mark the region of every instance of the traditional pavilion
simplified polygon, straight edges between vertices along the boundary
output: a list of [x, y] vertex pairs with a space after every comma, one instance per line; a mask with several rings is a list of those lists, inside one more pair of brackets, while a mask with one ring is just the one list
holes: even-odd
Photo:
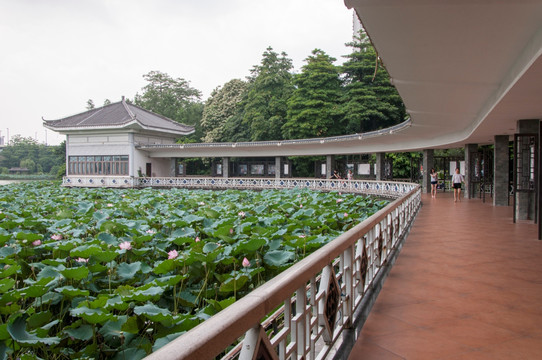
[[66, 135], [66, 175], [82, 175], [123, 176], [127, 177], [142, 176], [170, 176], [175, 173], [175, 163], [173, 159], [150, 157], [148, 152], [139, 149], [140, 146], [175, 144], [176, 139], [194, 132], [194, 127], [182, 124], [129, 103], [122, 97], [121, 101], [90, 110], [79, 114], [56, 120], [44, 120], [44, 127], [62, 134]]

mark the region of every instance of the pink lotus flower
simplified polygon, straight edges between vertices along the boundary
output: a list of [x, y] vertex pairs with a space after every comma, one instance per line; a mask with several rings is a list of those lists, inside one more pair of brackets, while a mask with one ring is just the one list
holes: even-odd
[[54, 240], [60, 240], [62, 239], [62, 235], [59, 235], [55, 234], [51, 236], [51, 239]]
[[234, 231], [233, 228], [230, 228], [230, 232], [229, 230], [230, 234], [233, 234]]
[[131, 243], [127, 241], [125, 241], [119, 244], [119, 248], [123, 250], [131, 250], [132, 248]]
[[168, 252], [168, 259], [174, 259], [178, 257], [178, 252], [176, 250], [172, 250]]
[[298, 238], [304, 238], [307, 236], [303, 234], [302, 234], [298, 236], [300, 237]]
[[108, 207], [112, 207], [115, 206], [111, 203], [108, 203], [107, 206]]
[[155, 231], [151, 229], [150, 229], [145, 232], [148, 234], [155, 234]]
[[41, 245], [41, 240], [38, 239], [38, 240], [33, 241], [32, 243], [34, 246], [38, 246]]
[[195, 242], [199, 242], [200, 240], [199, 236], [198, 238], [197, 236], [195, 239]]
[[238, 216], [245, 217], [246, 213], [245, 215], [245, 212], [241, 211], [237, 214], [240, 215]]
[[344, 201], [342, 198], [340, 198], [336, 200], [336, 203], [340, 203]]
[[303, 206], [303, 204], [300, 204], [300, 208], [304, 207]]
[[76, 262], [84, 263], [88, 263], [89, 259], [79, 257], [79, 258], [76, 259]]
[[250, 266], [250, 262], [245, 256], [242, 262], [242, 266], [245, 267], [245, 268]]
[[201, 206], [204, 206], [206, 204], [203, 202], [199, 202], [200, 207]]
[[348, 217], [348, 213], [344, 212], [346, 213], [343, 214], [344, 218]]

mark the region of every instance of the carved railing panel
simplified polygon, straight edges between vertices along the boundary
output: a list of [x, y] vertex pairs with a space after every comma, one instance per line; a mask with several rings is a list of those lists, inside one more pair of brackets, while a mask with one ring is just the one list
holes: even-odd
[[417, 186], [417, 184], [385, 181], [357, 180], [308, 179], [237, 178], [195, 177], [140, 177], [118, 176], [64, 176], [62, 185], [74, 187], [172, 187], [221, 189], [234, 188], [241, 189], [245, 188], [264, 189], [310, 188], [315, 190], [334, 191], [341, 191], [353, 193], [360, 193], [377, 195], [387, 197], [396, 198], [409, 192]]

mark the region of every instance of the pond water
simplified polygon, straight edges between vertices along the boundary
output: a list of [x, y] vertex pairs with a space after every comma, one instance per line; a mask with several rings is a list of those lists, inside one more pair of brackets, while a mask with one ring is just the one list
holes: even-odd
[[5, 185], [17, 183], [29, 182], [34, 181], [38, 181], [36, 180], [0, 180], [0, 186]]

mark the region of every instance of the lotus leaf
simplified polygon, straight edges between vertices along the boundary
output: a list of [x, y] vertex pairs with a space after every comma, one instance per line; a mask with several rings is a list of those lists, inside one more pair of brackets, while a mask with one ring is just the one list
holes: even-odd
[[152, 350], [155, 351], [172, 341], [184, 333], [184, 331], [176, 333], [167, 335], [163, 337], [157, 339], [154, 344]]
[[122, 328], [127, 321], [128, 317], [126, 316], [119, 316], [117, 319], [108, 321], [100, 328], [99, 332], [104, 338], [106, 342], [109, 346], [116, 347], [120, 346], [123, 343], [129, 343], [135, 335], [131, 333], [124, 333]]
[[60, 343], [60, 338], [56, 337], [39, 337], [32, 333], [27, 332], [26, 329], [27, 325], [26, 320], [23, 316], [18, 316], [13, 322], [8, 324], [7, 329], [12, 338], [20, 344], [27, 345], [54, 345]]
[[85, 306], [81, 306], [70, 310], [70, 314], [75, 317], [81, 317], [86, 321], [92, 324], [103, 324], [110, 319], [114, 318], [114, 315], [102, 309], [92, 309]]
[[248, 281], [250, 277], [246, 274], [237, 274], [234, 276], [230, 277], [220, 285], [219, 291], [222, 293], [228, 293], [228, 294], [235, 291], [239, 291]]
[[66, 286], [62, 287], [59, 287], [54, 290], [62, 294], [71, 298], [78, 296], [87, 296], [90, 294], [89, 290], [75, 288], [72, 286]]
[[125, 350], [123, 350], [118, 352], [113, 359], [116, 360], [124, 360], [128, 359], [133, 360], [139, 360], [144, 358], [147, 354], [144, 350], [137, 348], [129, 348]]
[[142, 315], [153, 321], [162, 322], [166, 322], [170, 323], [174, 320], [169, 310], [159, 307], [151, 303], [148, 303], [142, 306], [136, 306], [134, 309], [134, 313], [138, 315]]
[[21, 267], [20, 265], [6, 265], [2, 271], [0, 271], [0, 278], [5, 278], [13, 275], [20, 271]]
[[173, 270], [178, 264], [178, 260], [171, 259], [167, 259], [167, 260], [160, 261], [156, 263], [152, 271], [156, 274], [161, 275], [159, 274], [164, 274]]
[[89, 273], [89, 269], [86, 267], [77, 267], [75, 268], [69, 268], [61, 271], [61, 274], [68, 279], [71, 279], [79, 281], [80, 280], [85, 279], [88, 277]]
[[293, 252], [281, 250], [273, 250], [275, 251], [270, 251], [265, 253], [264, 257], [264, 261], [271, 266], [279, 267], [284, 265], [293, 260], [295, 256]]
[[129, 263], [122, 263], [118, 266], [117, 270], [117, 274], [118, 274], [121, 280], [125, 280], [134, 278], [135, 274], [141, 270], [141, 262], [137, 261], [139, 262]]
[[70, 251], [70, 255], [74, 258], [87, 258], [87, 260], [90, 256], [95, 255], [102, 252], [103, 250], [101, 247], [95, 244], [89, 244], [85, 245], [82, 245], [75, 248]]
[[101, 251], [91, 255], [91, 258], [101, 262], [109, 262], [115, 259], [118, 255], [118, 253], [114, 251], [109, 250], [105, 251]]
[[90, 325], [85, 324], [80, 326], [76, 328], [67, 328], [64, 330], [68, 336], [69, 336], [75, 339], [86, 341], [92, 339], [93, 333], [92, 326]]
[[8, 278], [3, 278], [5, 279], [0, 280], [0, 293], [4, 293], [12, 289], [16, 282], [14, 279]]

